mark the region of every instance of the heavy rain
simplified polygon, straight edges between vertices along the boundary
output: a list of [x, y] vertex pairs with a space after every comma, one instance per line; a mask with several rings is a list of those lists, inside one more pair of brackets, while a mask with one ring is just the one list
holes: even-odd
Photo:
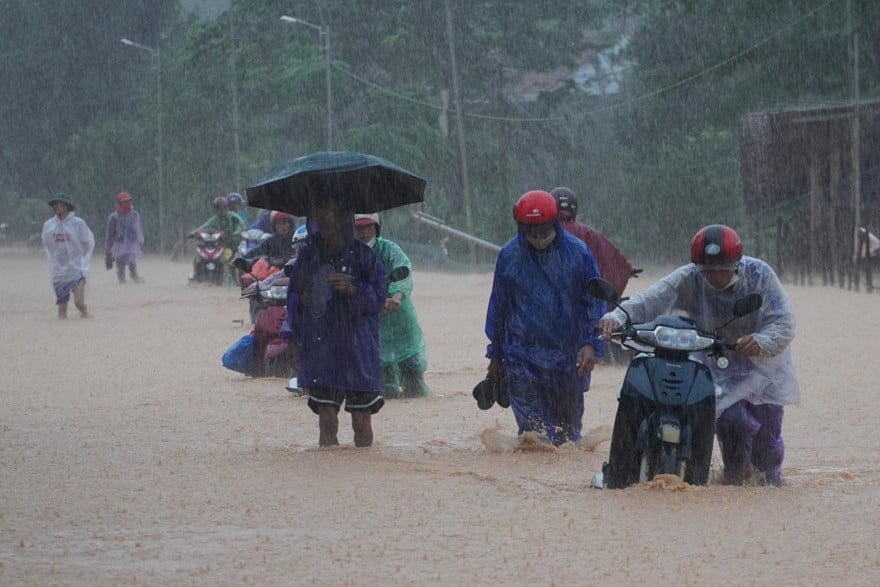
[[[875, 585], [880, 574], [877, 361], [872, 359], [880, 246], [880, 4], [873, 0], [546, 0], [535, 2], [284, 0], [6, 0], [0, 3], [0, 301], [0, 583], [7, 585], [455, 585], [810, 584]], [[682, 371], [706, 372], [704, 406], [726, 410], [742, 364], [764, 365], [747, 378], [750, 407], [784, 407], [777, 469], [754, 457], [738, 477], [721, 416], [716, 432], [655, 396], [657, 412], [630, 431], [617, 425], [627, 391], [644, 384], [627, 374], [634, 352], [599, 338], [598, 288], [589, 290], [583, 272], [606, 277], [608, 311], [618, 292], [634, 317], [659, 296], [655, 283], [685, 275], [710, 295], [730, 298], [708, 326], [700, 309], [673, 308], [696, 322], [709, 355], [683, 350], [687, 320], [665, 315], [681, 337], [651, 360], [668, 364], [652, 393], [678, 385]], [[545, 429], [533, 430], [523, 411], [531, 397], [562, 390], [517, 368], [564, 355], [566, 376], [584, 405], [576, 426], [554, 413]], [[732, 294], [758, 281], [771, 284], [744, 316], [734, 315]], [[767, 399], [791, 360], [801, 399]], [[621, 446], [634, 456], [631, 483], [607, 484]], [[560, 221], [572, 208], [590, 250]], [[322, 378], [376, 382], [376, 390], [318, 382]], [[714, 243], [718, 223], [735, 229], [744, 258], [727, 235]], [[376, 402], [381, 386], [385, 404], [370, 417], [356, 402]], [[391, 348], [408, 323], [423, 335]], [[372, 332], [369, 346], [351, 342], [342, 332]], [[341, 397], [337, 433], [325, 407]], [[338, 330], [308, 338], [332, 322]]]

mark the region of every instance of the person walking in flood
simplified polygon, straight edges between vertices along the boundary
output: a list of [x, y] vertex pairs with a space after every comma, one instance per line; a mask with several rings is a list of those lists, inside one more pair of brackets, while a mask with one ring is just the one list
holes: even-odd
[[94, 235], [86, 223], [74, 213], [75, 206], [72, 200], [65, 194], [59, 193], [49, 200], [49, 206], [53, 209], [54, 215], [44, 223], [41, 236], [43, 245], [50, 262], [50, 279], [55, 293], [59, 319], [66, 319], [70, 297], [72, 293], [75, 305], [83, 319], [89, 315], [85, 301], [85, 285], [90, 272], [90, 262], [95, 243]]
[[595, 332], [596, 325], [604, 310], [604, 303], [586, 294], [587, 281], [600, 275], [591, 252], [581, 241], [561, 228], [555, 198], [546, 191], [534, 190], [521, 196], [513, 209], [519, 233], [502, 248], [497, 259], [485, 326], [485, 332], [490, 342], [486, 354], [490, 361], [487, 372], [489, 379], [508, 379], [508, 398], [521, 434], [528, 432], [538, 433], [555, 446], [580, 440], [584, 407], [584, 391], [589, 388], [590, 374], [603, 347]]
[[319, 418], [319, 447], [338, 446], [338, 413], [343, 404], [351, 415], [355, 447], [370, 447], [373, 442], [371, 418], [384, 404], [379, 353], [379, 319], [386, 300], [386, 273], [381, 261], [371, 248], [354, 237], [353, 212], [332, 198], [319, 203], [308, 223], [311, 234], [293, 265], [289, 266], [288, 311], [292, 333], [301, 348], [298, 384], [308, 392], [308, 406]]
[[[730, 364], [724, 370], [707, 357], [706, 364], [718, 389], [716, 403], [716, 432], [721, 450], [724, 469], [722, 483], [734, 486], [754, 481], [776, 487], [784, 484], [781, 472], [784, 455], [782, 424], [785, 405], [800, 403], [800, 393], [790, 348], [795, 332], [795, 322], [791, 302], [773, 269], [762, 260], [744, 255], [740, 236], [727, 225], [716, 224], [703, 227], [693, 237], [691, 245], [691, 263], [678, 268], [644, 291], [623, 302], [621, 306], [629, 315], [633, 323], [649, 322], [659, 315], [678, 311], [691, 318], [702, 331], [714, 332], [727, 322], [735, 302], [749, 294], [760, 294], [763, 303], [758, 311], [735, 320], [719, 330], [726, 340], [735, 341], [735, 351], [727, 355]], [[598, 326], [601, 334], [608, 338], [624, 324], [626, 314], [619, 308], [602, 317]]]
[[105, 247], [105, 263], [108, 270], [112, 268], [115, 262], [118, 282], [123, 285], [126, 281], [126, 269], [128, 269], [131, 279], [136, 283], [141, 283], [142, 280], [137, 270], [137, 260], [143, 252], [144, 239], [141, 218], [138, 211], [134, 209], [131, 195], [127, 192], [120, 192], [116, 197], [116, 208], [108, 217]]
[[424, 376], [427, 366], [424, 338], [411, 297], [414, 286], [409, 272], [413, 264], [397, 243], [380, 236], [381, 224], [378, 214], [355, 214], [355, 234], [358, 239], [372, 248], [382, 261], [388, 275], [404, 266], [407, 270], [406, 277], [390, 282], [387, 291], [388, 295], [380, 323], [380, 355], [383, 371], [383, 398], [424, 397], [430, 395], [430, 389], [424, 381]]
[[577, 220], [579, 209], [578, 199], [574, 191], [567, 187], [560, 186], [555, 188], [550, 192], [557, 201], [560, 223], [563, 229], [573, 234], [588, 246], [594, 256], [602, 278], [610, 282], [621, 297], [634, 270], [632, 265], [621, 251], [606, 236], [589, 226]]

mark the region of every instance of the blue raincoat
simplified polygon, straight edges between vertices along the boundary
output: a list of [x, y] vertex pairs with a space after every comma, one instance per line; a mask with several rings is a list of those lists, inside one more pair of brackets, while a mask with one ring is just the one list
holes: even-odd
[[[302, 387], [316, 386], [363, 392], [382, 392], [382, 379], [379, 356], [379, 320], [386, 297], [386, 273], [381, 261], [370, 247], [349, 235], [348, 241], [341, 251], [331, 258], [322, 261], [320, 247], [321, 235], [312, 234], [290, 269], [290, 279], [288, 291], [288, 311], [293, 334], [301, 347], [299, 382]], [[324, 277], [331, 272], [342, 272], [352, 276], [357, 292], [354, 296], [345, 296], [332, 292]]]
[[[517, 379], [534, 380], [550, 383], [576, 371], [576, 358], [579, 348], [592, 344], [596, 358], [602, 355], [603, 342], [596, 332], [596, 325], [604, 310], [604, 303], [593, 298], [586, 293], [587, 280], [600, 275], [589, 247], [563, 229], [556, 222], [557, 236], [547, 249], [540, 251], [531, 247], [521, 231], [504, 246], [498, 256], [484, 331], [490, 341], [485, 356], [503, 360], [506, 372]], [[582, 390], [588, 389], [590, 378], [589, 373], [579, 381]]]

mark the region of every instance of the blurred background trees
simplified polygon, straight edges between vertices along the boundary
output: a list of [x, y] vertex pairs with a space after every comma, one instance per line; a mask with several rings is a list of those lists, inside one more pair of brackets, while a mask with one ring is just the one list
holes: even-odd
[[[611, 237], [637, 262], [680, 262], [691, 235], [704, 223], [745, 224], [735, 130], [740, 114], [798, 104], [843, 103], [853, 98], [853, 36], [858, 35], [861, 98], [879, 95], [880, 5], [872, 0], [548, 0], [537, 2], [447, 0], [432, 2], [393, 0], [239, 0], [205, 18], [190, 10], [199, 2], [123, 0], [3, 0], [0, 22], [0, 218], [18, 238], [27, 238], [50, 215], [44, 200], [57, 191], [69, 192], [79, 204], [79, 212], [100, 233], [117, 191], [129, 190], [145, 218], [149, 247], [158, 248], [158, 90], [160, 86], [166, 244], [209, 215], [212, 197], [243, 189], [278, 161], [326, 148], [326, 95], [324, 59], [316, 30], [279, 20], [284, 13], [331, 29], [334, 149], [368, 152], [393, 160], [429, 179], [426, 211], [466, 230], [466, 207], [470, 205], [474, 235], [501, 244], [514, 233], [511, 206], [524, 190], [568, 185], [581, 196], [581, 219]], [[441, 235], [410, 221], [405, 210], [385, 213], [386, 233], [398, 240], [436, 245]], [[448, 23], [454, 35], [470, 193], [465, 193], [456, 123]], [[156, 55], [120, 44], [123, 36], [161, 52], [161, 79]], [[467, 245], [449, 242], [451, 256], [465, 259]]]

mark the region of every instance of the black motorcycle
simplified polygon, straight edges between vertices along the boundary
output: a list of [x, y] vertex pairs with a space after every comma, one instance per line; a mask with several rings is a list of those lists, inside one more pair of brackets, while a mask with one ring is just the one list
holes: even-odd
[[[636, 483], [649, 481], [659, 474], [675, 475], [691, 485], [705, 485], [708, 481], [715, 431], [715, 385], [709, 368], [691, 355], [705, 352], [714, 359], [718, 368], [725, 369], [729, 363], [723, 352], [735, 346], [717, 335], [700, 331], [693, 320], [682, 316], [662, 315], [647, 323], [633, 324], [625, 310], [626, 322], [612, 338], [620, 345], [636, 352], [631, 359], [620, 390], [608, 461], [603, 466], [601, 483], [608, 488], [624, 488]], [[619, 295], [609, 282], [593, 278], [588, 284], [588, 293], [619, 308]], [[751, 294], [737, 301], [732, 308], [733, 316], [725, 325], [760, 308], [762, 301], [760, 294]]]

